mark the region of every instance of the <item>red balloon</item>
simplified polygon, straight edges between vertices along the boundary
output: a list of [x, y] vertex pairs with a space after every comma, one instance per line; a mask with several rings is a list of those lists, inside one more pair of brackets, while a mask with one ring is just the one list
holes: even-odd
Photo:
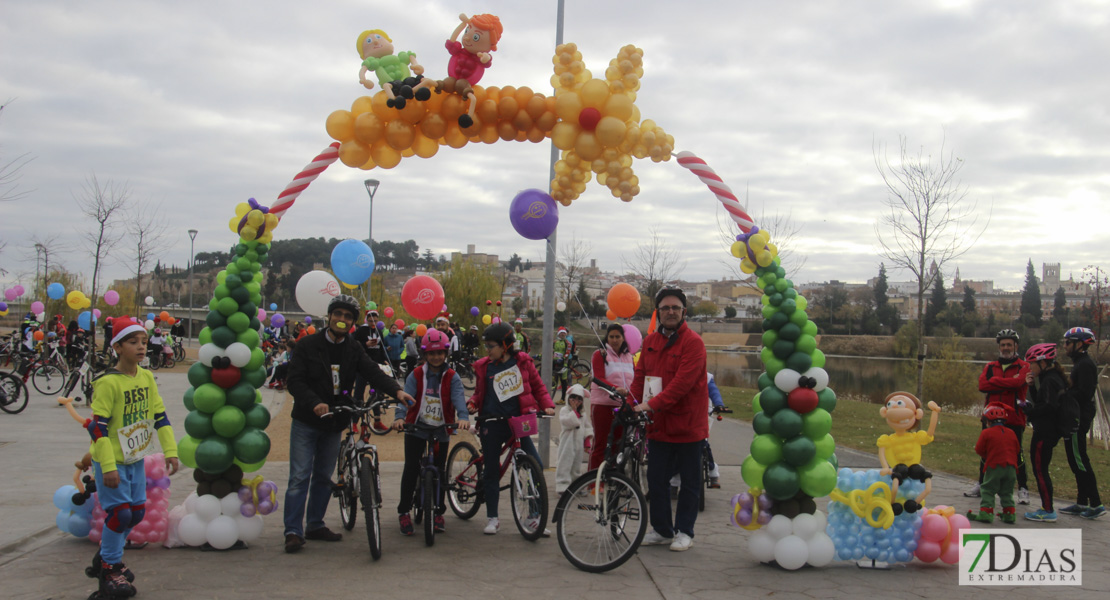
[[401, 297], [403, 306], [408, 313], [417, 319], [424, 320], [430, 320], [436, 317], [444, 303], [445, 295], [442, 287], [438, 281], [428, 275], [419, 275], [412, 278], [405, 283], [402, 290]]
[[237, 384], [240, 380], [241, 376], [241, 372], [239, 368], [234, 366], [230, 366], [225, 368], [216, 368], [212, 370], [211, 375], [212, 382], [221, 388], [228, 389]]
[[814, 410], [818, 404], [818, 394], [812, 389], [799, 387], [790, 392], [787, 399], [789, 407], [800, 414], [805, 414]]

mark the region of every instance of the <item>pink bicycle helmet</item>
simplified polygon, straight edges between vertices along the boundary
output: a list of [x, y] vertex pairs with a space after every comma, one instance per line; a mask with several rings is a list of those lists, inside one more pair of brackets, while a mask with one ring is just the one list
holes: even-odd
[[423, 340], [422, 348], [424, 352], [439, 351], [448, 351], [449, 347], [449, 342], [446, 334], [441, 331], [434, 329], [429, 329], [426, 334]]
[[1056, 359], [1057, 350], [1056, 349], [1056, 344], [1052, 343], [1043, 343], [1032, 346], [1028, 349], [1025, 355], [1026, 362], [1034, 362], [1042, 360], [1047, 360], [1051, 361]]

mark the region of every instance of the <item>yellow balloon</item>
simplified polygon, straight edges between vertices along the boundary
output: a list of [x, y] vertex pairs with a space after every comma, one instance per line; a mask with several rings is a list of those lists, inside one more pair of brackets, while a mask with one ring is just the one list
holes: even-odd
[[487, 314], [488, 315], [483, 315], [482, 320], [483, 324], [487, 325], [491, 325], [492, 320], [491, 316]]
[[245, 225], [240, 232], [241, 238], [248, 241], [253, 240], [257, 237], [257, 229], [249, 225]]
[[253, 210], [247, 214], [247, 223], [253, 227], [257, 228], [265, 222], [265, 215], [259, 210]]
[[575, 147], [575, 143], [580, 133], [580, 129], [576, 124], [564, 121], [561, 121], [552, 128], [552, 140], [555, 146], [561, 150], [569, 150]]
[[266, 226], [268, 230], [272, 229], [277, 226], [279, 220], [277, 216], [273, 214], [266, 214], [265, 219]]
[[742, 272], [748, 274], [754, 273], [756, 267], [746, 256], [742, 261], [740, 267]]
[[589, 79], [582, 87], [579, 91], [583, 105], [600, 109], [604, 106], [610, 95], [608, 85], [603, 79]]
[[[369, 145], [375, 142], [382, 136], [385, 130], [385, 126], [382, 120], [372, 112], [366, 112], [358, 116], [353, 123], [352, 133], [353, 137], [364, 144]], [[351, 138], [347, 138], [339, 141], [344, 141]]]
[[369, 148], [361, 142], [353, 139], [341, 143], [339, 150], [339, 159], [344, 164], [351, 167], [358, 167], [365, 163], [371, 153]]
[[[370, 150], [370, 155], [377, 165], [385, 169], [389, 169], [398, 165], [401, 159], [400, 153], [392, 147], [383, 138], [374, 143]], [[341, 148], [341, 159], [342, 157], [342, 146]]]
[[577, 123], [582, 106], [582, 98], [577, 93], [564, 93], [556, 97], [555, 104], [555, 111], [561, 121], [573, 123]]
[[769, 266], [773, 261], [773, 257], [769, 251], [765, 250], [761, 250], [756, 253], [756, 258], [757, 262], [760, 266], [765, 267]]
[[591, 132], [581, 132], [575, 141], [575, 151], [582, 159], [591, 162], [600, 156], [602, 152], [602, 146], [598, 141], [597, 137]]
[[610, 116], [606, 116], [600, 120], [595, 130], [599, 142], [604, 146], [611, 147], [615, 147], [619, 145], [623, 139], [627, 129], [626, 123], [618, 118]]
[[230, 231], [234, 233], [238, 233], [238, 225], [240, 221], [240, 217], [234, 217], [229, 220], [229, 227]]
[[605, 104], [602, 114], [614, 117], [623, 122], [627, 122], [632, 117], [634, 104], [631, 98], [625, 94], [611, 94]]
[[743, 258], [746, 254], [746, 249], [744, 243], [739, 241], [736, 241], [731, 245], [730, 250], [731, 254], [737, 258]]
[[237, 203], [235, 211], [237, 217], [241, 218], [245, 215], [252, 210], [249, 204], [245, 202]]
[[327, 117], [326, 124], [326, 130], [329, 136], [338, 141], [342, 142], [352, 138], [354, 134], [354, 117], [350, 111], [340, 110], [336, 110]]

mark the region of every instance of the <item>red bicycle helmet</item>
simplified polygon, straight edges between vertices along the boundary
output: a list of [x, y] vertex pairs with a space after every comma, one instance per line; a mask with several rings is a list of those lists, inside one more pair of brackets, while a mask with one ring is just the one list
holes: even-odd
[[1003, 405], [996, 403], [990, 403], [983, 412], [983, 415], [988, 421], [1001, 420], [1007, 419], [1008, 411]]
[[1025, 362], [1033, 362], [1043, 360], [1047, 360], [1051, 361], [1056, 359], [1057, 351], [1055, 343], [1043, 343], [1032, 346], [1028, 349], [1025, 355]]

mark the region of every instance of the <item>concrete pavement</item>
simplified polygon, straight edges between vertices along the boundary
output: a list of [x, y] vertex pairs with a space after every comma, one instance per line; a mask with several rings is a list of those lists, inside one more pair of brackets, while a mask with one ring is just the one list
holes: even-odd
[[[747, 550], [747, 532], [728, 526], [729, 498], [744, 488], [739, 469], [753, 432], [747, 424], [727, 420], [714, 425], [711, 436], [715, 456], [722, 465], [723, 490], [710, 490], [706, 510], [699, 517], [693, 549], [677, 554], [664, 547], [642, 547], [635, 558], [616, 570], [599, 576], [578, 571], [564, 559], [554, 538], [528, 543], [515, 532], [506, 498], [502, 498], [502, 527], [499, 536], [482, 536], [484, 510], [468, 522], [447, 514], [447, 533], [437, 536], [435, 547], [425, 547], [421, 536], [401, 537], [393, 515], [402, 463], [384, 463], [383, 558], [371, 561], [361, 520], [339, 543], [312, 542], [298, 555], [285, 555], [280, 514], [268, 516], [262, 538], [249, 549], [223, 552], [151, 547], [125, 554], [143, 598], [285, 598], [377, 596], [392, 598], [464, 597], [499, 598], [575, 598], [598, 592], [637, 598], [730, 598], [743, 597], [814, 598], [931, 597], [973, 594], [980, 598], [1102, 598], [1110, 587], [1110, 576], [1102, 570], [1110, 554], [1106, 533], [1110, 520], [1094, 522], [1064, 515], [1054, 527], [1082, 528], [1084, 536], [1084, 586], [1080, 588], [974, 588], [958, 586], [955, 566], [915, 563], [887, 571], [863, 570], [848, 562], [790, 572], [756, 563]], [[31, 405], [20, 415], [0, 415], [0, 455], [4, 485], [0, 487], [0, 596], [7, 598], [86, 598], [96, 585], [81, 572], [96, 549], [92, 543], [60, 533], [54, 527], [53, 490], [71, 480], [72, 464], [87, 448], [87, 435], [50, 399], [32, 392]], [[960, 494], [970, 481], [937, 473], [930, 501], [964, 510], [974, 505]], [[185, 412], [179, 398], [187, 387], [184, 374], [158, 373], [159, 385], [173, 421], [180, 428]], [[839, 449], [840, 465], [868, 469], [878, 464], [874, 455]], [[174, 477], [171, 506], [180, 502], [194, 487], [188, 470]], [[272, 461], [260, 472], [284, 488], [288, 464]], [[339, 519], [333, 501], [327, 522], [337, 530]], [[280, 394], [264, 389], [266, 402], [280, 404]], [[547, 470], [548, 488], [554, 488], [554, 471]], [[1013, 528], [997, 524], [988, 529]]]

